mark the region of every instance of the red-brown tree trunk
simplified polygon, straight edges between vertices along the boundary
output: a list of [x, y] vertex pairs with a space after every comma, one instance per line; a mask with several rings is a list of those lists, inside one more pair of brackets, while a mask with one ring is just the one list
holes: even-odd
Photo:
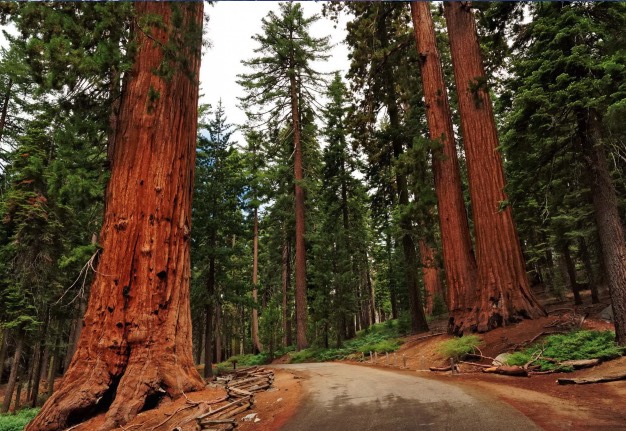
[[289, 303], [288, 298], [288, 292], [290, 284], [291, 274], [291, 258], [290, 245], [288, 237], [285, 237], [283, 246], [282, 257], [282, 315], [283, 337], [283, 348], [292, 345], [291, 322], [289, 316], [290, 314], [288, 308]]
[[602, 142], [601, 131], [602, 126], [595, 112], [591, 111], [579, 114], [579, 126], [582, 136], [583, 154], [590, 171], [590, 184], [595, 218], [602, 251], [603, 262], [614, 314], [616, 341], [622, 346], [626, 346], [626, 238], [624, 229], [619, 215], [617, 193], [611, 178], [608, 164]]
[[[193, 365], [189, 297], [190, 260], [189, 245], [196, 135], [198, 91], [203, 3], [137, 2], [135, 6], [137, 27], [160, 17], [161, 22], [136, 30], [137, 49], [135, 59], [121, 103], [118, 128], [115, 138], [112, 170], [106, 197], [107, 204], [100, 238], [102, 252], [91, 291], [83, 329], [76, 352], [59, 388], [26, 429], [30, 431], [46, 431], [59, 430], [83, 421], [99, 410], [108, 410], [100, 429], [109, 430], [127, 422], [143, 408], [147, 399], [164, 391], [171, 397], [203, 388], [204, 383]], [[164, 56], [164, 46], [174, 44], [176, 55]], [[171, 21], [175, 13], [182, 19], [176, 28]]]
[[256, 207], [254, 210], [253, 239], [253, 271], [252, 278], [253, 290], [252, 295], [254, 304], [252, 310], [251, 335], [255, 353], [259, 353], [263, 351], [263, 347], [260, 341], [259, 336], [258, 298], [258, 238], [259, 234], [258, 221], [258, 211]]
[[430, 138], [439, 142], [440, 146], [433, 154], [433, 167], [436, 193], [438, 200], [438, 212], [442, 243], [443, 261], [447, 284], [447, 303], [451, 314], [450, 329], [453, 330], [456, 313], [466, 313], [473, 305], [477, 297], [476, 286], [476, 276], [477, 268], [472, 246], [467, 215], [462, 192], [462, 183], [447, 92], [442, 69], [429, 2], [413, 2], [411, 6], [417, 49], [420, 60], [420, 67]]
[[424, 307], [427, 314], [433, 314], [434, 298], [439, 297], [444, 298], [443, 287], [440, 270], [437, 266], [435, 258], [434, 251], [424, 240], [420, 240], [419, 244], [423, 278], [426, 295], [424, 303]]
[[307, 317], [308, 313], [307, 306], [306, 265], [305, 230], [305, 203], [304, 190], [302, 186], [303, 177], [303, 160], [300, 125], [298, 95], [295, 73], [292, 66], [293, 72], [290, 76], [290, 92], [294, 147], [295, 211], [295, 292], [296, 314], [296, 342], [298, 351], [308, 347], [307, 334]]
[[476, 241], [476, 258], [478, 269], [477, 286], [478, 296], [472, 311], [455, 316], [455, 332], [461, 333], [467, 330], [483, 332], [526, 318], [535, 318], [546, 314], [530, 289], [518, 235], [504, 189], [505, 181], [501, 157], [498, 150], [499, 142], [475, 25], [475, 19], [469, 2], [445, 2], [444, 6], [450, 44], [461, 119], [461, 127], [466, 156]]
[[6, 357], [6, 353], [8, 348], [9, 340], [9, 329], [4, 328], [2, 335], [2, 340], [0, 346], [0, 384], [2, 383], [2, 379], [4, 371], [4, 362]]
[[5, 388], [5, 394], [4, 399], [2, 405], [0, 409], [0, 413], [7, 413], [10, 407], [15, 389], [17, 381], [19, 367], [21, 359], [23, 348], [23, 343], [24, 333], [18, 333], [17, 336], [16, 346], [8, 382]]

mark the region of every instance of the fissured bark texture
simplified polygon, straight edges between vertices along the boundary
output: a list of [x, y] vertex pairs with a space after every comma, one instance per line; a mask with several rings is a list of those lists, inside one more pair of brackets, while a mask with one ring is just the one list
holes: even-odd
[[433, 166], [442, 244], [443, 260], [447, 284], [447, 304], [453, 320], [456, 315], [467, 313], [473, 306], [477, 298], [476, 285], [477, 266], [473, 252], [466, 209], [463, 198], [461, 177], [447, 92], [444, 80], [439, 52], [437, 48], [434, 27], [429, 2], [414, 2], [411, 6], [417, 48], [420, 60], [420, 67], [430, 138], [439, 142], [440, 146], [433, 154]]
[[[189, 296], [190, 261], [189, 243], [196, 136], [198, 89], [197, 80], [200, 62], [200, 32], [191, 44], [188, 35], [201, 30], [204, 3], [139, 2], [135, 5], [137, 53], [121, 102], [118, 128], [115, 140], [111, 178], [107, 189], [105, 217], [100, 237], [102, 252], [91, 291], [80, 340], [70, 366], [57, 390], [26, 429], [30, 431], [48, 431], [64, 429], [102, 411], [106, 411], [106, 419], [100, 430], [109, 430], [127, 422], [143, 408], [147, 398], [165, 394], [172, 397], [203, 388], [203, 382], [193, 364]], [[164, 59], [164, 46], [175, 46], [175, 56]], [[171, 21], [175, 13], [182, 15], [182, 26], [174, 28]], [[164, 63], [174, 69], [173, 75], [156, 72]], [[160, 17], [161, 22], [146, 29], [145, 22], [154, 22], [154, 17]]]
[[468, 330], [483, 332], [526, 318], [534, 318], [546, 315], [530, 289], [518, 236], [504, 190], [505, 181], [497, 133], [475, 26], [475, 19], [469, 2], [445, 2], [444, 7], [449, 37], [461, 119], [461, 126], [466, 156], [475, 232], [478, 273], [477, 282], [478, 296], [472, 310], [464, 313], [455, 313], [451, 325], [455, 333], [462, 333]]

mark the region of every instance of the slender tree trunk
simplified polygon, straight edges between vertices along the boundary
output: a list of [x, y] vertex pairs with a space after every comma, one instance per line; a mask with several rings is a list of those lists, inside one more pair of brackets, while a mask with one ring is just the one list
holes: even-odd
[[83, 324], [83, 317], [85, 312], [86, 306], [86, 299], [81, 297], [79, 300], [78, 315], [73, 319], [68, 342], [68, 346], [65, 358], [64, 365], [64, 370], [68, 369], [81, 335]]
[[[205, 337], [204, 343], [205, 347], [204, 374], [205, 379], [213, 377], [212, 369], [213, 351], [213, 340], [214, 328], [213, 328], [215, 296], [215, 280], [216, 276], [215, 269], [215, 256], [211, 255], [209, 259], [209, 267], [207, 277], [207, 304], [205, 308], [205, 329], [204, 333]], [[214, 233], [211, 234], [209, 247], [214, 250], [216, 246]]]
[[0, 142], [1, 142], [6, 124], [6, 119], [8, 111], [8, 107], [10, 99], [11, 90], [13, 82], [11, 77], [8, 82], [7, 88], [4, 99], [2, 107], [2, 111], [0, 115]]
[[[302, 187], [303, 175], [303, 161], [299, 112], [298, 93], [295, 72], [290, 75], [291, 114], [292, 118], [294, 147], [295, 209], [295, 286], [296, 320], [296, 339], [297, 349], [301, 350], [309, 346], [306, 335], [307, 329], [307, 301], [306, 268], [305, 227], [305, 202], [304, 191]], [[295, 62], [291, 61], [292, 69]]]
[[215, 327], [215, 359], [216, 363], [222, 362], [222, 320], [221, 303], [217, 297], [216, 299]]
[[57, 372], [59, 356], [58, 341], [58, 337], [54, 335], [53, 340], [53, 344], [51, 349], [50, 362], [47, 372], [47, 397], [49, 400], [54, 391], [54, 385]]
[[19, 411], [19, 410], [21, 406], [21, 401], [22, 391], [24, 380], [24, 375], [22, 374], [18, 379], [18, 380], [15, 398], [13, 411], [15, 412]]
[[9, 343], [9, 329], [4, 329], [2, 333], [2, 341], [0, 345], [0, 384], [2, 383], [2, 379], [4, 372], [4, 364]]
[[572, 291], [574, 296], [574, 305], [582, 305], [583, 302], [580, 293], [580, 288], [576, 278], [576, 271], [575, 264], [570, 253], [569, 244], [565, 244], [562, 250], [566, 273], [566, 277], [569, 282], [568, 284]]
[[44, 324], [42, 329], [40, 341], [36, 349], [37, 360], [34, 361], [33, 382], [32, 392], [29, 394], [29, 398], [31, 405], [33, 408], [38, 405], [39, 391], [41, 381], [43, 365], [43, 361], [46, 360], [46, 344], [48, 333], [48, 327], [50, 324], [50, 312], [47, 310]]
[[505, 181], [496, 128], [475, 26], [475, 19], [469, 3], [459, 2], [445, 2], [444, 4], [461, 118], [461, 127], [465, 149], [473, 213], [476, 243], [476, 257], [478, 269], [477, 286], [479, 294], [472, 311], [454, 319], [455, 332], [462, 333], [467, 330], [483, 332], [526, 318], [536, 318], [546, 314], [530, 289], [518, 235], [504, 189]]
[[600, 302], [599, 297], [598, 286], [597, 286], [595, 274], [588, 248], [585, 240], [582, 236], [579, 239], [579, 247], [582, 259], [587, 275], [590, 291], [591, 289], [592, 304], [596, 304]]
[[468, 219], [463, 197], [461, 176], [447, 92], [442, 69], [429, 2], [414, 2], [411, 6], [417, 49], [420, 60], [420, 67], [430, 138], [439, 142], [440, 146], [433, 154], [433, 167], [436, 193], [438, 200], [438, 211], [441, 234], [443, 258], [448, 290], [447, 303], [451, 313], [450, 330], [454, 331], [457, 314], [463, 315], [470, 310], [477, 298], [476, 285], [476, 277], [477, 269], [470, 236]]
[[[108, 430], [128, 422], [142, 409], [147, 398], [163, 391], [171, 397], [203, 388], [204, 384], [193, 363], [189, 298], [189, 243], [196, 135], [198, 90], [197, 80], [200, 61], [203, 3], [137, 2], [135, 6], [136, 24], [150, 26], [135, 32], [137, 47], [128, 85], [122, 97], [110, 179], [107, 191], [105, 216], [100, 238], [103, 250], [92, 287], [83, 329], [76, 352], [60, 386], [26, 429], [30, 431], [49, 431], [61, 429], [89, 419], [87, 412], [101, 400], [112, 400], [100, 429]], [[163, 45], [174, 44], [178, 55], [185, 58], [184, 62], [164, 57]]]
[[259, 327], [258, 304], [258, 239], [259, 234], [258, 221], [258, 209], [255, 207], [254, 212], [253, 239], [253, 273], [252, 278], [253, 290], [252, 294], [253, 300], [251, 333], [253, 346], [256, 351], [254, 353], [259, 353], [264, 350], [259, 338]]
[[10, 407], [17, 381], [18, 373], [20, 365], [21, 358], [23, 350], [23, 336], [24, 334], [20, 331], [17, 335], [16, 346], [8, 382], [5, 388], [5, 394], [3, 403], [0, 409], [0, 413], [7, 413]]
[[370, 301], [369, 303], [370, 307], [371, 323], [374, 324], [376, 323], [376, 307], [375, 292], [371, 276], [369, 256], [368, 258], [367, 254], [365, 258], [366, 262], [366, 272], [368, 292], [370, 297]]
[[616, 340], [619, 345], [626, 346], [626, 238], [624, 229], [619, 215], [617, 193], [611, 177], [607, 160], [600, 133], [601, 125], [594, 112], [580, 112], [579, 117], [579, 130], [581, 131], [584, 157], [590, 172], [590, 183], [594, 211], [602, 252], [604, 267], [614, 314]]
[[291, 275], [290, 260], [290, 244], [289, 239], [285, 237], [283, 246], [282, 257], [282, 314], [283, 336], [283, 346], [287, 347], [292, 344], [291, 327], [291, 322], [289, 318], [288, 305], [289, 304], [288, 295]]

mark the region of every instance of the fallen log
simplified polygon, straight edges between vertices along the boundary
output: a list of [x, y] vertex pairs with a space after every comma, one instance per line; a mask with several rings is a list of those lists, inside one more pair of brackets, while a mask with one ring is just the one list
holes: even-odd
[[563, 361], [559, 363], [562, 366], [570, 366], [576, 369], [586, 368], [595, 366], [601, 363], [601, 359], [585, 359], [583, 360], [571, 360]]
[[448, 366], [444, 367], [429, 367], [429, 370], [435, 372], [441, 372], [450, 371], [452, 370], [452, 366]]
[[582, 378], [561, 378], [557, 379], [558, 384], [562, 385], [573, 384], [589, 384], [609, 382], [615, 381], [626, 380], [626, 373], [617, 374], [600, 377]]
[[510, 376], [524, 376], [524, 377], [528, 376], [528, 371], [521, 367], [517, 366], [500, 366], [498, 367], [494, 367], [484, 368], [482, 372], [488, 373], [492, 373]]

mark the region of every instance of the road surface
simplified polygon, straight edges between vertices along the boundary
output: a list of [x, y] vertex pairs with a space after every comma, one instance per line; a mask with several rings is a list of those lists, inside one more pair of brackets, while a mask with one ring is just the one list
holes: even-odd
[[282, 365], [280, 368], [302, 371], [309, 377], [303, 385], [308, 392], [296, 413], [280, 431], [412, 431], [416, 430], [453, 431], [537, 431], [542, 429], [512, 407], [476, 390], [469, 390], [452, 384], [424, 378], [408, 373], [400, 373], [369, 367], [332, 363]]

